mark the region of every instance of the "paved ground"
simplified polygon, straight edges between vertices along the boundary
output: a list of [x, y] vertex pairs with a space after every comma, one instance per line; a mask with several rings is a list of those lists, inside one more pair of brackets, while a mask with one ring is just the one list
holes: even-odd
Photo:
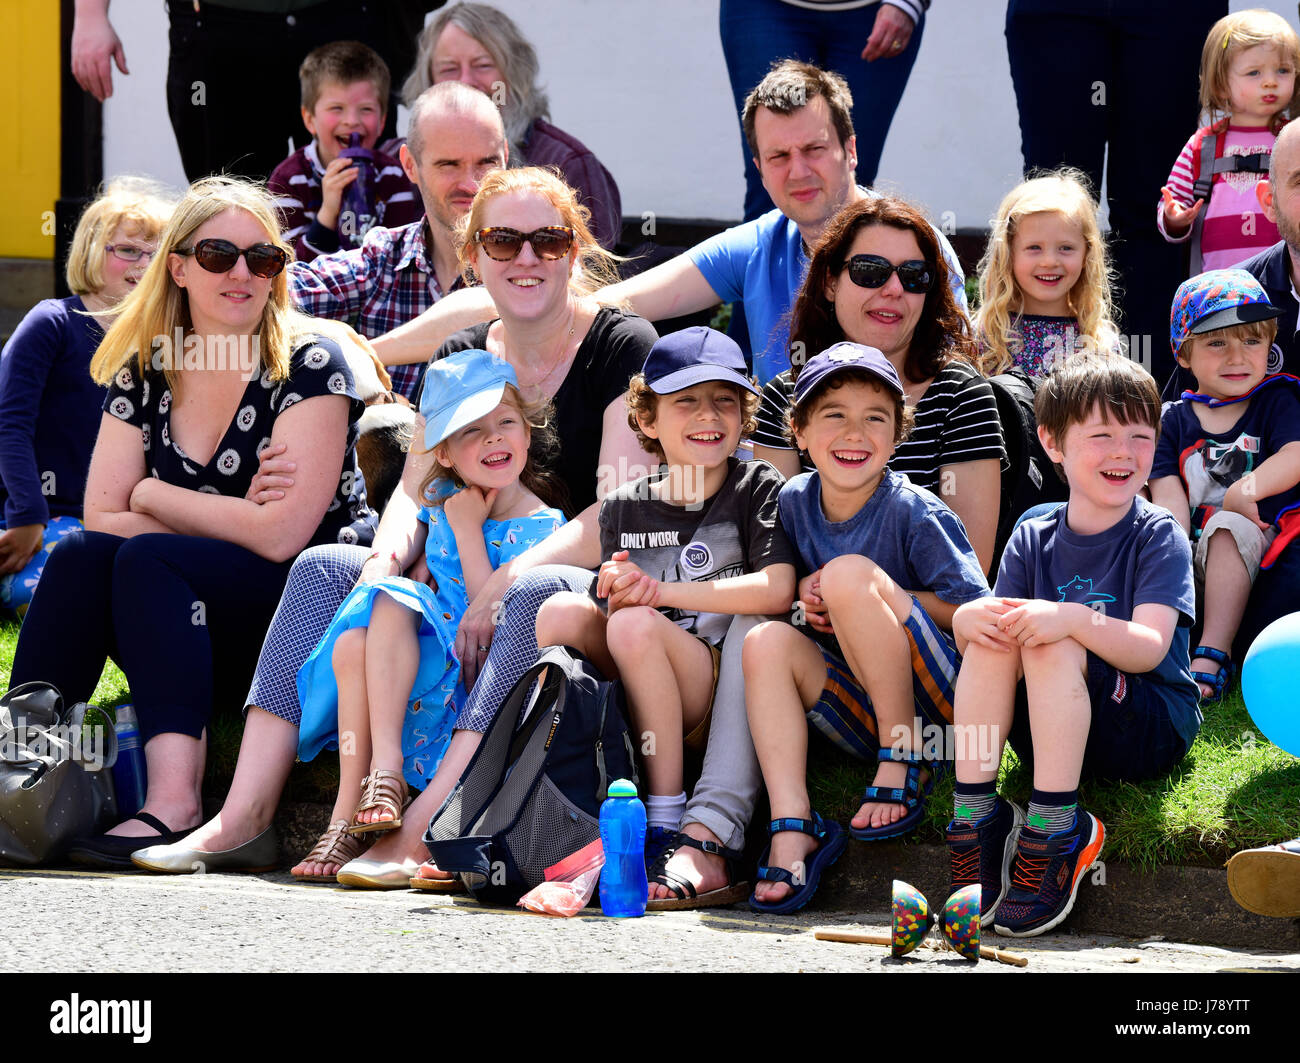
[[[638, 920], [609, 920], [596, 913], [563, 920], [483, 907], [468, 899], [405, 891], [384, 893], [297, 884], [287, 874], [182, 876], [0, 870], [0, 969], [11, 972], [280, 972], [381, 970], [541, 972], [669, 971], [807, 973], [819, 972], [976, 973], [1010, 976], [1018, 970], [992, 961], [971, 964], [950, 954], [923, 951], [898, 961], [884, 947], [815, 941], [813, 927], [832, 926], [889, 932], [889, 912], [760, 918], [741, 908], [657, 914]], [[989, 934], [985, 941], [1029, 956], [1029, 971], [1155, 973], [1257, 970], [1300, 971], [1300, 954], [1060, 933], [1014, 943]], [[87, 949], [87, 924], [74, 914], [93, 910], [95, 948]]]

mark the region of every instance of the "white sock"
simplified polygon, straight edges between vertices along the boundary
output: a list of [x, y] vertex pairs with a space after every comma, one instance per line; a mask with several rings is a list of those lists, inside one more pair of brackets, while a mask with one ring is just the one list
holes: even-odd
[[685, 792], [681, 792], [674, 796], [667, 796], [651, 794], [647, 796], [647, 819], [649, 827], [661, 827], [676, 831], [680, 827], [687, 800]]

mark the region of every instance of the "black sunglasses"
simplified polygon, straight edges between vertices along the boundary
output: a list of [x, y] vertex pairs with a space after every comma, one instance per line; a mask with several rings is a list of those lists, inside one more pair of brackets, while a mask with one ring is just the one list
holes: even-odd
[[921, 260], [908, 260], [896, 265], [879, 255], [860, 254], [851, 257], [841, 268], [849, 271], [850, 280], [857, 286], [872, 289], [880, 288], [888, 282], [890, 275], [896, 272], [905, 292], [915, 294], [928, 293], [934, 285], [934, 275], [929, 265]]
[[264, 279], [272, 279], [283, 271], [288, 261], [286, 252], [270, 243], [260, 243], [241, 249], [228, 240], [214, 238], [202, 239], [192, 247], [178, 248], [175, 253], [186, 256], [193, 255], [200, 266], [208, 272], [225, 273], [231, 271], [242, 254], [250, 273]]
[[569, 253], [575, 238], [574, 230], [565, 226], [546, 226], [527, 233], [508, 227], [491, 227], [478, 230], [474, 235], [474, 239], [494, 261], [510, 261], [519, 255], [525, 242], [529, 243], [539, 259], [550, 261], [558, 260]]

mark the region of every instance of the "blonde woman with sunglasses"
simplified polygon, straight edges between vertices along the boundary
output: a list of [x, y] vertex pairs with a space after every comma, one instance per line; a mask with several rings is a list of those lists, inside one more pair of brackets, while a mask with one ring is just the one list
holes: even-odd
[[[368, 543], [374, 529], [355, 459], [356, 422], [363, 410], [343, 349], [290, 307], [284, 268], [291, 254], [279, 237], [273, 204], [263, 187], [227, 178], [208, 178], [193, 185], [176, 208], [140, 281], [123, 303], [89, 367], [95, 380], [108, 388], [85, 491], [85, 530], [66, 536], [51, 554], [18, 643], [11, 682], [51, 681], [70, 703], [90, 698], [109, 654], [127, 673], [149, 770], [144, 807], [102, 836], [79, 839], [67, 855], [75, 861], [97, 867], [130, 867], [130, 852], [156, 841], [171, 842], [198, 824], [207, 727], [213, 706], [241, 698], [291, 562], [305, 546], [325, 542]], [[296, 463], [295, 484], [264, 505], [247, 498], [262, 447], [281, 444]]]

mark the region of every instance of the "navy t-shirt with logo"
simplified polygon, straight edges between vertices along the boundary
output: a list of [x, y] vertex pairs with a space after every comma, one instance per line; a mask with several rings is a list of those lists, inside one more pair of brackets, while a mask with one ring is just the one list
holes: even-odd
[[[666, 470], [620, 487], [603, 501], [599, 516], [602, 562], [610, 559], [615, 551], [629, 550], [629, 559], [648, 575], [662, 582], [711, 581], [756, 572], [774, 564], [796, 564], [796, 557], [778, 520], [777, 498], [784, 479], [778, 471], [764, 461], [743, 461], [728, 459], [728, 476], [722, 487], [699, 507], [676, 506], [652, 496], [653, 486], [663, 479]], [[660, 611], [684, 629], [716, 646], [721, 643], [732, 621], [732, 615], [664, 609]]]
[[1165, 704], [1174, 727], [1190, 744], [1201, 724], [1197, 687], [1190, 676], [1189, 632], [1196, 619], [1191, 544], [1172, 514], [1138, 496], [1127, 516], [1096, 535], [1081, 535], [1068, 528], [1066, 505], [1045, 516], [1025, 521], [1015, 530], [1004, 552], [994, 590], [995, 596], [1085, 604], [1097, 611], [1100, 623], [1107, 617], [1131, 622], [1135, 607], [1149, 602], [1175, 608], [1179, 618], [1169, 649], [1160, 663], [1143, 677]]

